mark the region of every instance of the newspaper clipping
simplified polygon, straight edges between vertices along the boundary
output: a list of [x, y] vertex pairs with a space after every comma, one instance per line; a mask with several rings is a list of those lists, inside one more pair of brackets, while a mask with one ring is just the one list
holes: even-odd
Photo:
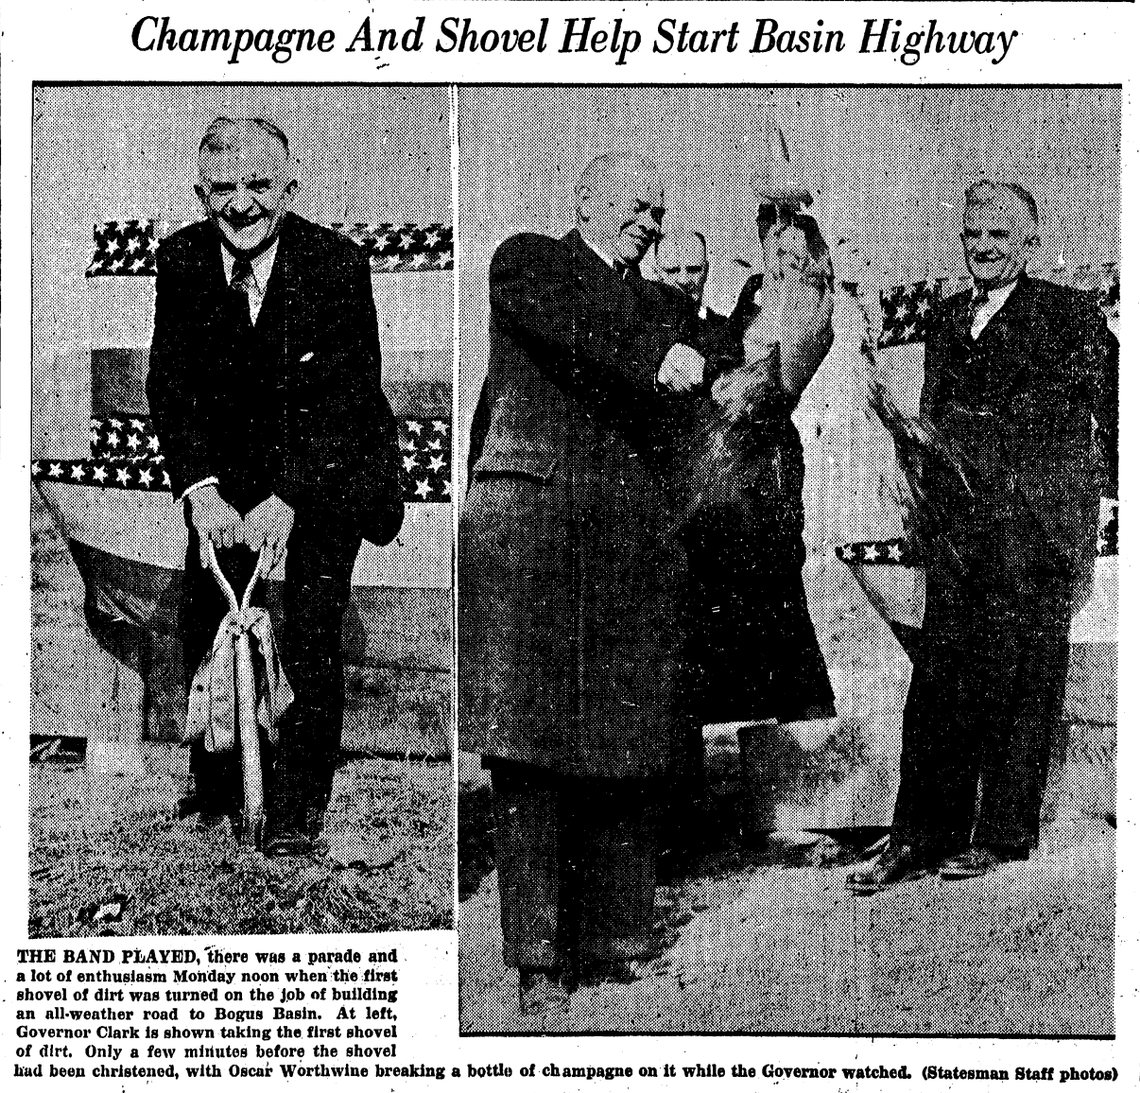
[[1134, 153], [1131, 3], [527, 2], [154, 4], [131, 1], [113, 10], [57, 5], [5, 13], [3, 71], [3, 475], [13, 527], [3, 546], [5, 838], [0, 1070], [15, 1087], [145, 1089], [196, 1078], [413, 1088], [426, 1079], [496, 1088], [714, 1086], [822, 1089], [1138, 1083], [1131, 794], [1118, 795], [1118, 720], [1131, 708], [1128, 537], [1118, 535], [1136, 393], [1121, 360], [1131, 308], [1120, 287]]

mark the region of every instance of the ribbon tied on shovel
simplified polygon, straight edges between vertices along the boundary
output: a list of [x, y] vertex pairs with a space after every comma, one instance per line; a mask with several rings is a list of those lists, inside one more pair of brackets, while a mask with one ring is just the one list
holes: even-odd
[[247, 845], [256, 845], [264, 824], [264, 790], [261, 754], [261, 731], [272, 744], [277, 742], [276, 719], [289, 707], [294, 697], [281, 665], [268, 611], [249, 606], [265, 558], [260, 558], [240, 603], [219, 565], [212, 541], [207, 547], [209, 566], [230, 607], [217, 631], [212, 647], [195, 674], [189, 699], [187, 735], [190, 739], [203, 739], [209, 752], [228, 752], [239, 746], [242, 765], [243, 801], [240, 840]]

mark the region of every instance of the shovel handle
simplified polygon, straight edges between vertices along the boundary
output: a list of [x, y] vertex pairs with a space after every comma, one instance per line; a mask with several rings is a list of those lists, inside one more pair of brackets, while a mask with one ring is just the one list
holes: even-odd
[[[243, 845], [255, 847], [259, 844], [265, 820], [264, 789], [259, 726], [257, 718], [257, 694], [248, 633], [239, 630], [234, 636], [235, 694], [238, 729], [238, 744], [241, 760], [243, 791], [243, 804], [239, 837]], [[231, 613], [236, 615], [247, 610], [265, 558], [265, 546], [259, 554], [258, 563], [239, 603], [233, 588], [221, 570], [213, 542], [207, 541], [207, 558], [210, 570], [226, 598]]]
[[266, 554], [266, 547], [262, 546], [258, 559], [258, 564], [252, 575], [239, 604], [235, 591], [223, 573], [217, 559], [215, 547], [212, 540], [207, 540], [207, 558], [210, 570], [226, 598], [231, 613], [239, 613], [248, 609], [251, 601], [253, 591], [257, 583]]

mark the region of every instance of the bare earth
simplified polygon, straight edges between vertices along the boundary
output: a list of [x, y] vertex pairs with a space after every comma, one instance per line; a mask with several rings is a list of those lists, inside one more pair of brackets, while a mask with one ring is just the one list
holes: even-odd
[[[367, 694], [358, 685], [348, 696], [349, 708], [369, 731], [356, 733], [358, 752], [346, 752], [336, 778], [320, 857], [272, 860], [238, 845], [228, 829], [197, 832], [194, 818], [176, 819], [177, 803], [187, 788], [187, 748], [149, 741], [123, 765], [101, 766], [96, 736], [122, 726], [128, 740], [141, 707], [141, 681], [130, 669], [122, 668], [88, 635], [83, 610], [83, 583], [51, 518], [32, 490], [32, 671], [33, 733], [46, 740], [35, 753], [50, 760], [31, 763], [29, 802], [29, 937], [366, 932], [402, 929], [450, 928], [453, 922], [454, 802], [451, 760], [416, 759], [390, 746], [364, 748], [370, 741], [413, 744], [447, 739], [450, 675], [392, 665], [371, 672]], [[77, 754], [71, 746], [89, 736], [86, 762], [60, 762]]]
[[506, 1031], [727, 1031], [805, 1034], [1104, 1036], [1113, 1034], [1115, 831], [1094, 808], [1099, 770], [1067, 768], [1037, 855], [981, 878], [949, 883], [932, 876], [864, 899], [851, 896], [843, 889], [847, 867], [773, 864], [773, 856], [735, 849], [708, 858], [684, 886], [657, 889], [657, 930], [660, 956], [636, 969], [637, 982], [582, 985], [571, 996], [570, 1013], [522, 1020], [517, 1009], [517, 977], [502, 965], [498, 926], [498, 900], [494, 872], [485, 875], [459, 909], [462, 1032]]
[[29, 937], [366, 932], [402, 929], [450, 928], [452, 921], [452, 783], [450, 762], [350, 756], [338, 770], [325, 831], [327, 851], [316, 858], [270, 859], [238, 845], [227, 827], [199, 832], [193, 818], [175, 819], [177, 799], [185, 787], [187, 749], [165, 744], [143, 744], [144, 771], [123, 776], [93, 774], [82, 764], [32, 763], [30, 788]]

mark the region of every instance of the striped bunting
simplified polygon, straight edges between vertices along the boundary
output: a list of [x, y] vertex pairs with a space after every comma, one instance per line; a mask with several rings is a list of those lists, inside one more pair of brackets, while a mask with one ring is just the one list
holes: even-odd
[[[88, 486], [155, 491], [170, 490], [170, 479], [162, 465], [165, 460], [148, 416], [91, 417], [91, 457], [86, 459], [43, 459], [32, 462], [33, 481], [66, 481]], [[451, 429], [449, 419], [441, 416], [401, 416], [397, 420], [401, 464], [400, 475], [402, 499], [407, 502], [446, 503], [451, 500]]]
[[[927, 280], [885, 289], [879, 294], [882, 313], [882, 329], [878, 342], [880, 348], [925, 342], [931, 315], [940, 301], [970, 287], [970, 279], [931, 278]], [[1109, 318], [1119, 318], [1120, 273], [1118, 263], [1106, 262], [1099, 265], [1086, 264], [1073, 268], [1060, 268], [1035, 274], [1046, 280], [1095, 293], [1099, 304]]]
[[[838, 559], [852, 566], [874, 565], [887, 566], [920, 566], [922, 562], [917, 546], [905, 539], [893, 538], [882, 540], [849, 543], [836, 546], [835, 552]], [[1098, 528], [1097, 557], [1115, 557], [1118, 553], [1118, 502], [1103, 504]]]
[[[375, 270], [387, 273], [403, 273], [453, 269], [453, 228], [444, 223], [403, 224], [331, 223], [327, 226], [340, 232], [365, 249]], [[137, 218], [104, 222], [93, 227], [94, 251], [85, 272], [86, 277], [117, 276], [155, 276], [155, 259], [159, 240], [191, 223]]]

